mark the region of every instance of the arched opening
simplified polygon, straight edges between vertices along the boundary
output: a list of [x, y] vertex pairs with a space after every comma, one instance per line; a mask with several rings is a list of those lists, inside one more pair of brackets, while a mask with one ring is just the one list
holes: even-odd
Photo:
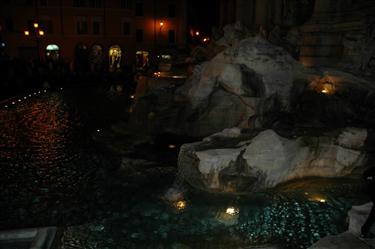
[[137, 51], [136, 54], [136, 69], [139, 70], [147, 71], [147, 70], [149, 67], [149, 52], [145, 51]]
[[94, 44], [91, 49], [90, 56], [91, 71], [94, 72], [101, 72], [103, 68], [103, 48], [102, 46], [98, 44]]
[[80, 43], [81, 44], [77, 44], [75, 48], [75, 70], [78, 72], [88, 72], [89, 70], [90, 65], [89, 62], [89, 51], [87, 45]]
[[162, 54], [158, 55], [158, 65], [159, 71], [170, 71], [172, 66], [172, 55], [170, 54]]
[[121, 67], [122, 51], [119, 45], [114, 45], [110, 47], [109, 52], [109, 71], [111, 72], [120, 71]]
[[58, 45], [54, 44], [50, 44], [46, 46], [46, 50], [45, 52], [47, 61], [48, 60], [57, 61], [59, 59], [60, 53], [60, 47]]

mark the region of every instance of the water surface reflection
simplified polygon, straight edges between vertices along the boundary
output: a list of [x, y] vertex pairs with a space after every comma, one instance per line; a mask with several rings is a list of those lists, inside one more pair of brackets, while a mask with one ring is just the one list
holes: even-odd
[[68, 105], [61, 93], [55, 92], [42, 93], [32, 98], [16, 100], [0, 110], [0, 168], [1, 172], [0, 179], [0, 204], [3, 211], [0, 215], [0, 226], [20, 226], [29, 224], [26, 217], [39, 212], [48, 212], [53, 210], [53, 206], [60, 205], [63, 200], [72, 202], [80, 197], [86, 189], [90, 179], [97, 168], [96, 158], [89, 145], [89, 137], [76, 111]]

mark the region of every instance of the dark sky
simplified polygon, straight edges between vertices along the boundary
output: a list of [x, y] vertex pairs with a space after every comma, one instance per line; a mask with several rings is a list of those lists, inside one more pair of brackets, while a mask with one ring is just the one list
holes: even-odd
[[219, 0], [188, 0], [187, 4], [188, 6], [188, 24], [194, 27], [199, 28], [203, 34], [210, 34], [212, 26], [219, 26]]

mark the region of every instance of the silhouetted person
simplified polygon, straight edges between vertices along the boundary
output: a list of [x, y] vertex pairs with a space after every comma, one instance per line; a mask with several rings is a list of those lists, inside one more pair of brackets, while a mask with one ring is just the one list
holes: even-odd
[[361, 237], [370, 239], [374, 238], [374, 235], [370, 230], [375, 221], [375, 171], [375, 167], [372, 167], [365, 171], [363, 175], [364, 179], [368, 182], [368, 191], [370, 198], [373, 203], [373, 206], [369, 215], [366, 221], [362, 227], [361, 230]]

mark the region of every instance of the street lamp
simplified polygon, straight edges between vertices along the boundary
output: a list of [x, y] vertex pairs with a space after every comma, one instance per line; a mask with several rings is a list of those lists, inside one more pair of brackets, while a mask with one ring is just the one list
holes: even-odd
[[159, 26], [160, 27], [160, 31], [161, 31], [164, 25], [164, 22], [162, 21], [160, 21]]
[[40, 28], [39, 23], [35, 22], [34, 22], [32, 27], [33, 27], [31, 31], [29, 30], [25, 30], [24, 33], [25, 36], [30, 36], [30, 34], [33, 34], [36, 41], [37, 47], [37, 51], [39, 60], [41, 61], [40, 46], [40, 38], [44, 36], [45, 34], [45, 32], [41, 29]]

